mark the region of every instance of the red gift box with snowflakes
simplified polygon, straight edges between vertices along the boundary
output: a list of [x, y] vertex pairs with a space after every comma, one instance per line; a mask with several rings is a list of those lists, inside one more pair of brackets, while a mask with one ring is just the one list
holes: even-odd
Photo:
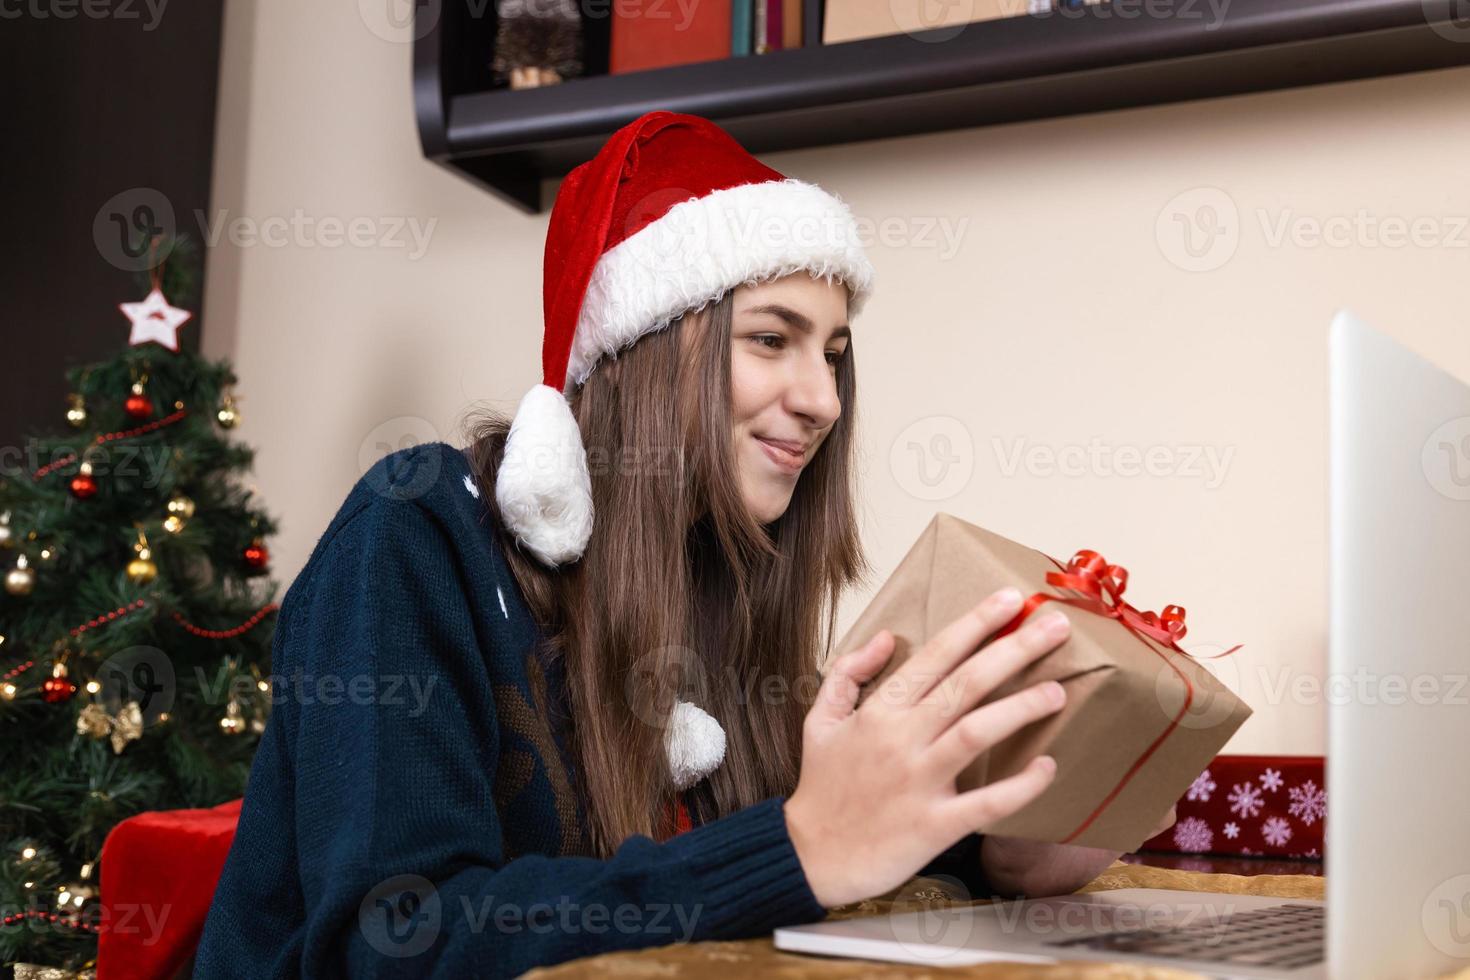
[[1176, 822], [1170, 829], [1146, 841], [1139, 850], [1234, 856], [1261, 856], [1320, 859], [1324, 856], [1326, 802], [1325, 761], [1321, 756], [1220, 755], [1194, 781], [1176, 805]]

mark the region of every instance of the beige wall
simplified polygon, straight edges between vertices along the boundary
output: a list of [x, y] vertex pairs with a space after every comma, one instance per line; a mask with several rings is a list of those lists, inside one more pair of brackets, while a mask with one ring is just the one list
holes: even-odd
[[[870, 226], [877, 295], [854, 327], [859, 354], [867, 542], [881, 581], [938, 508], [1062, 557], [1088, 546], [1131, 568], [1138, 605], [1185, 604], [1198, 650], [1246, 644], [1220, 671], [1258, 710], [1232, 743], [1232, 751], [1318, 753], [1324, 750], [1320, 698], [1293, 696], [1294, 684], [1323, 670], [1326, 622], [1326, 328], [1333, 310], [1344, 305], [1464, 377], [1470, 377], [1470, 318], [1463, 295], [1470, 267], [1470, 188], [1463, 179], [1470, 154], [1469, 69], [767, 156], [772, 166], [838, 192]], [[539, 373], [541, 254], [548, 216], [519, 213], [421, 158], [411, 110], [407, 35], [361, 17], [357, 5], [250, 0], [227, 5], [214, 201], [242, 237], [266, 219], [365, 220], [365, 244], [332, 246], [329, 228], [284, 245], [224, 240], [210, 251], [207, 354], [232, 356], [242, 379], [242, 438], [259, 448], [255, 484], [282, 524], [273, 564], [283, 585], [295, 575], [352, 483], [390, 444], [456, 436], [458, 417], [476, 399], [510, 408]], [[1391, 247], [1367, 223], [1423, 219], [1416, 243]], [[1152, 474], [1119, 475], [1113, 453], [1155, 449]], [[1175, 215], [1205, 221], [1224, 215], [1212, 252], [1198, 222], [1191, 254]], [[1046, 452], [1084, 463], [1079, 474], [1048, 470]], [[1313, 220], [1348, 238], [1313, 244]], [[867, 594], [851, 594], [841, 613], [845, 630]], [[397, 224], [412, 219], [428, 237], [425, 249]]]

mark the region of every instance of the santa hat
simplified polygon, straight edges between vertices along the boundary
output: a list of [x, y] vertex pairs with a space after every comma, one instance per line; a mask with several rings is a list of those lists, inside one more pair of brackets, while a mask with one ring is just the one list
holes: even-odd
[[[581, 558], [592, 532], [594, 515], [585, 451], [567, 397], [586, 380], [604, 355], [612, 356], [688, 312], [697, 311], [738, 285], [761, 282], [803, 270], [848, 287], [850, 316], [859, 313], [871, 292], [873, 274], [848, 205], [819, 187], [787, 177], [759, 162], [717, 125], [693, 115], [654, 110], [618, 130], [592, 160], [575, 168], [562, 182], [550, 218], [544, 258], [542, 380], [523, 396], [512, 423], [494, 491], [505, 528], [544, 565], [554, 567]], [[673, 783], [682, 791], [722, 764], [726, 733], [715, 719], [694, 704], [677, 702], [663, 740]]]

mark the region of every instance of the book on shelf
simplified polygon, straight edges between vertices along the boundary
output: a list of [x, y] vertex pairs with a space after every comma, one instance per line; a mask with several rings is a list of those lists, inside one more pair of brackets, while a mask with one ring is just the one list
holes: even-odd
[[704, 0], [686, 7], [663, 0], [620, 0], [612, 8], [609, 74], [615, 74], [730, 57], [732, 52], [732, 0]]
[[813, 20], [811, 10], [821, 11], [821, 0], [706, 0], [687, 9], [668, 0], [622, 0], [612, 8], [609, 74], [614, 74], [801, 47]]
[[946, 3], [933, 0], [826, 0], [823, 23], [822, 44], [834, 44], [886, 35], [911, 34], [942, 28], [961, 28], [966, 24], [1037, 13], [1050, 7], [1046, 0], [1038, 4], [1037, 0], [970, 0], [960, 3]]

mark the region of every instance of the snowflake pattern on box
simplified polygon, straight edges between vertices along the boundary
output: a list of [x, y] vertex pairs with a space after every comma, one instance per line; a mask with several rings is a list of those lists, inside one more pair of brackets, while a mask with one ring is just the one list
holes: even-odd
[[1218, 785], [1213, 780], [1208, 769], [1195, 778], [1186, 795], [1186, 800], [1207, 802]]
[[1290, 803], [1287, 811], [1306, 825], [1309, 826], [1325, 816], [1326, 798], [1325, 791], [1319, 789], [1311, 779], [1298, 786], [1292, 787], [1289, 791]]
[[1274, 815], [1263, 820], [1261, 828], [1262, 837], [1270, 846], [1283, 847], [1292, 838], [1292, 830], [1289, 822], [1281, 816]]
[[1251, 818], [1257, 816], [1261, 811], [1263, 804], [1260, 793], [1252, 783], [1235, 784], [1228, 798], [1231, 812], [1237, 814], [1242, 818]]
[[1325, 834], [1326, 796], [1324, 759], [1320, 757], [1246, 756], [1219, 755], [1191, 783], [1177, 804], [1175, 826], [1144, 843], [1140, 849], [1178, 853], [1321, 859]]
[[1173, 835], [1174, 842], [1182, 852], [1201, 853], [1210, 851], [1213, 841], [1213, 833], [1208, 823], [1200, 818], [1190, 817], [1176, 822]]

